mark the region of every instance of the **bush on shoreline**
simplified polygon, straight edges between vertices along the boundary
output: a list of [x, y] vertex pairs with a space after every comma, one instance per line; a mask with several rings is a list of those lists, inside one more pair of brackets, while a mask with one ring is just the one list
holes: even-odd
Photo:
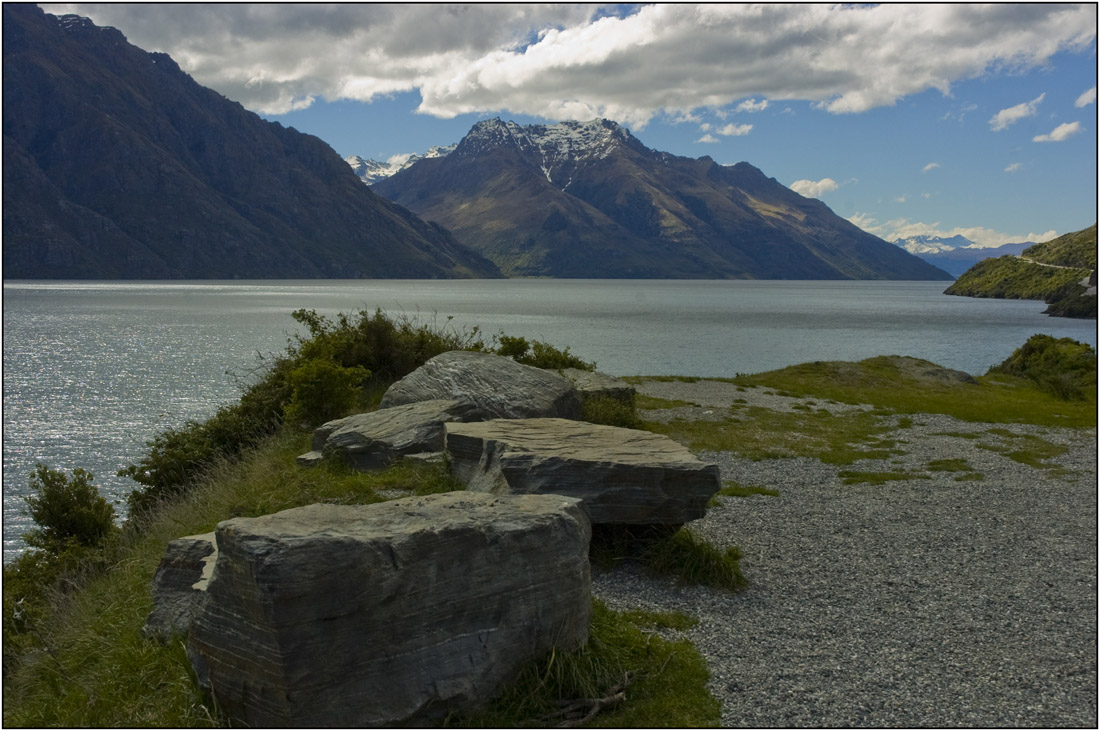
[[1056, 339], [1050, 335], [1036, 334], [1004, 361], [990, 369], [988, 373], [1001, 373], [1026, 378], [1034, 382], [1043, 390], [1063, 400], [1087, 400], [1090, 396], [1095, 396], [1097, 385], [1097, 353], [1091, 346], [1066, 337]]

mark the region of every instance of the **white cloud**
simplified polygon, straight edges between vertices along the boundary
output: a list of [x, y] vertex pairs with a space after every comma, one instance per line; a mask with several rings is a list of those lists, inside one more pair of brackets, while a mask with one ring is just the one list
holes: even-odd
[[799, 180], [792, 183], [789, 188], [799, 194], [809, 198], [819, 198], [825, 193], [837, 190], [839, 186], [832, 178], [827, 177], [818, 181], [804, 180]]
[[1033, 142], [1058, 142], [1063, 141], [1077, 132], [1081, 131], [1080, 123], [1076, 121], [1061, 124], [1048, 134], [1044, 134], [1033, 137]]
[[712, 135], [707, 133], [695, 141], [697, 143], [718, 143], [720, 140]]
[[947, 95], [955, 82], [991, 73], [1012, 72], [1046, 64], [1054, 53], [1092, 50], [1097, 18], [1096, 4], [886, 4], [871, 6], [800, 4], [654, 4], [603, 18], [594, 5], [462, 4], [244, 4], [107, 3], [44, 6], [48, 13], [76, 12], [120, 29], [136, 46], [169, 53], [196, 80], [257, 111], [280, 114], [313, 98], [363, 100], [414, 89], [421, 93], [420, 112], [446, 118], [469, 112], [529, 114], [554, 119], [605, 116], [639, 128], [658, 114], [685, 115], [700, 109], [720, 109], [747, 99], [757, 108], [771, 100], [805, 100], [831, 113], [859, 113], [934, 88]]
[[735, 112], [759, 112], [764, 110], [768, 107], [769, 103], [767, 99], [763, 99], [758, 102], [754, 99], [748, 99], [737, 105], [734, 109]]
[[922, 168], [922, 173], [926, 173], [934, 169], [941, 167], [940, 163], [936, 162], [931, 162], [927, 164]]
[[1004, 172], [1008, 173], [1012, 173], [1016, 172], [1022, 168], [1022, 163], [1018, 162], [1013, 162], [1004, 168]]
[[1041, 103], [1045, 96], [1045, 92], [1039, 95], [1036, 99], [1007, 108], [1000, 111], [989, 120], [992, 131], [999, 131], [1004, 129], [1021, 119], [1035, 115], [1038, 104]]
[[903, 194], [893, 198], [894, 202], [899, 203], [907, 203], [907, 195]]
[[847, 220], [864, 230], [888, 241], [915, 236], [925, 236], [947, 238], [960, 235], [974, 242], [973, 248], [987, 248], [999, 246], [1006, 243], [1043, 242], [1055, 238], [1058, 234], [1054, 229], [1042, 233], [1008, 234], [984, 227], [956, 227], [949, 229], [941, 228], [939, 222], [928, 224], [910, 221], [904, 218], [896, 219], [880, 224], [871, 216], [858, 212]]
[[743, 136], [749, 134], [754, 125], [748, 124], [736, 125], [731, 123], [714, 130], [719, 134], [725, 136]]
[[1081, 108], [1096, 102], [1097, 96], [1097, 87], [1094, 86], [1080, 95], [1073, 105], [1076, 107]]

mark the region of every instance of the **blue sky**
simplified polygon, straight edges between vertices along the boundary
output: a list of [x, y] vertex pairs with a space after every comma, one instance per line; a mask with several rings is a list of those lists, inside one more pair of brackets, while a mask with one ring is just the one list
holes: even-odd
[[1095, 223], [1097, 198], [1096, 5], [892, 5], [855, 8], [817, 5], [712, 6], [578, 5], [43, 5], [47, 12], [75, 12], [119, 29], [143, 49], [167, 52], [199, 81], [271, 119], [321, 137], [341, 154], [383, 159], [457, 141], [480, 119], [496, 116], [524, 123], [607, 117], [623, 123], [648, 147], [691, 157], [707, 155], [724, 164], [745, 161], [889, 241], [900, 235], [964, 235], [982, 245], [1047, 238]]

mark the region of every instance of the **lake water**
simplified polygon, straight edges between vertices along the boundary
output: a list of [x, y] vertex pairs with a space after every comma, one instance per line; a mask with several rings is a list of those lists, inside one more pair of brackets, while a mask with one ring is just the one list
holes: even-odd
[[28, 522], [21, 513], [29, 475], [37, 460], [68, 471], [80, 466], [94, 473], [101, 493], [120, 501], [136, 485], [115, 472], [143, 456], [146, 441], [162, 430], [208, 416], [240, 394], [239, 380], [259, 364], [258, 355], [280, 353], [298, 327], [289, 314], [297, 308], [310, 308], [326, 314], [376, 308], [494, 335], [500, 331], [565, 347], [612, 375], [734, 376], [815, 360], [856, 360], [883, 354], [911, 355], [979, 375], [1003, 359], [1035, 332], [1070, 337], [1096, 346], [1096, 322], [1042, 316], [1042, 302], [974, 299], [942, 295], [943, 282], [538, 280], [440, 281], [310, 281], [245, 282], [7, 282], [3, 290], [3, 496], [4, 556], [20, 548], [19, 536]]

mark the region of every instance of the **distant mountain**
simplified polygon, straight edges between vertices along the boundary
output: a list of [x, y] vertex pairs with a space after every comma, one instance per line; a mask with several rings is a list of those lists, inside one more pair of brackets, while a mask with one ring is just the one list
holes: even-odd
[[1097, 225], [1088, 228], [1064, 235], [1047, 242], [1031, 245], [1018, 256], [1005, 256], [983, 260], [964, 273], [946, 290], [945, 294], [978, 297], [1017, 299], [1041, 299], [1048, 303], [1047, 314], [1072, 317], [1097, 318], [1096, 272], [1097, 266]]
[[500, 276], [495, 266], [463, 246], [438, 225], [428, 223], [364, 187], [338, 155], [319, 139], [267, 121], [190, 79], [166, 54], [148, 53], [128, 43], [119, 31], [71, 14], [58, 18], [28, 4], [3, 4], [3, 270], [4, 278], [291, 278]]
[[375, 191], [448, 228], [462, 242], [486, 255], [508, 275], [568, 277], [847, 279], [950, 279], [948, 274], [838, 217], [820, 201], [804, 198], [745, 162], [723, 167], [708, 157], [692, 159], [650, 150], [620, 125], [606, 120], [523, 126], [495, 119], [478, 122], [449, 156], [421, 160], [372, 186]]
[[922, 236], [895, 239], [893, 243], [909, 252], [955, 276], [959, 276], [979, 261], [990, 258], [1008, 255], [1018, 255], [1035, 242], [1014, 243], [1004, 244], [998, 247], [979, 247], [972, 241], [960, 235], [949, 237]]
[[387, 162], [381, 162], [371, 159], [365, 159], [359, 156], [351, 156], [344, 158], [354, 172], [365, 184], [370, 185], [388, 177], [410, 166], [420, 160], [445, 156], [456, 148], [457, 144], [442, 146], [432, 146], [425, 154], [408, 154], [396, 156]]

